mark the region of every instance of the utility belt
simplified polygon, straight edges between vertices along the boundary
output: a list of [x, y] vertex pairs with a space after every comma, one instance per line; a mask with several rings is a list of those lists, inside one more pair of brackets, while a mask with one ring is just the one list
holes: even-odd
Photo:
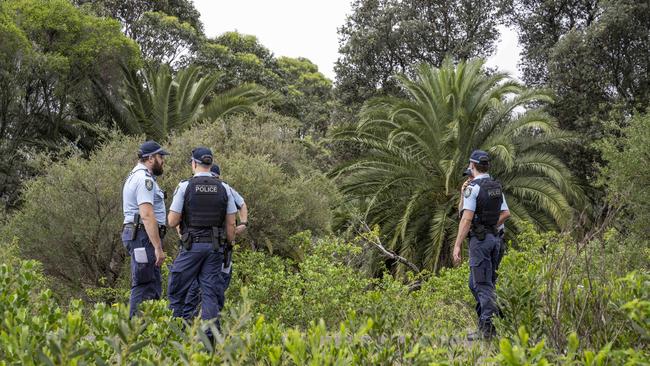
[[218, 227], [212, 227], [212, 236], [205, 236], [191, 235], [188, 230], [182, 234], [178, 244], [187, 251], [191, 250], [193, 243], [212, 243], [213, 247], [213, 250], [218, 250], [222, 247], [225, 247], [227, 243], [227, 240], [225, 232], [222, 228]]
[[476, 237], [479, 241], [483, 241], [488, 233], [490, 233], [494, 235], [498, 235], [499, 231], [496, 225], [488, 226], [480, 224], [472, 224], [472, 226], [469, 233], [469, 237]]
[[[123, 225], [123, 230], [128, 228], [132, 228], [130, 240], [135, 240], [138, 230], [144, 229], [144, 225], [141, 219], [139, 214], [134, 214], [134, 223], [127, 223]], [[161, 241], [166, 236], [167, 228], [165, 225], [158, 225], [158, 230]]]

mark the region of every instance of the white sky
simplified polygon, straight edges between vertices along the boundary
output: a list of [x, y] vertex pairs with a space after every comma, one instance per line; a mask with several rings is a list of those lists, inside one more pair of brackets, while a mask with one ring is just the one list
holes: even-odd
[[[337, 28], [344, 24], [345, 16], [351, 12], [351, 0], [237, 0], [233, 1], [207, 0], [194, 0], [195, 6], [200, 13], [207, 37], [214, 37], [224, 32], [236, 30], [241, 33], [256, 35], [263, 45], [272, 51], [275, 56], [306, 57], [316, 64], [324, 75], [333, 80], [335, 76], [333, 68], [338, 56], [338, 39]], [[501, 39], [498, 45], [496, 54], [488, 60], [488, 65], [510, 73], [514, 76], [518, 75], [516, 65], [519, 58], [519, 50], [515, 32], [501, 27]]]

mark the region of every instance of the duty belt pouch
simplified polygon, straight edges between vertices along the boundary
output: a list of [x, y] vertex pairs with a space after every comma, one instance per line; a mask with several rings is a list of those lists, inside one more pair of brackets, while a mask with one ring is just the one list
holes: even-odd
[[230, 273], [230, 269], [232, 260], [232, 249], [233, 249], [232, 245], [228, 244], [225, 245], [224, 254], [224, 261], [222, 265], [222, 272], [225, 273]]
[[192, 240], [190, 235], [189, 232], [187, 232], [181, 235], [180, 244], [186, 251], [190, 251], [192, 246]]
[[472, 235], [473, 235], [480, 241], [481, 241], [485, 240], [486, 234], [486, 229], [484, 225], [475, 225], [472, 229]]
[[222, 233], [222, 229], [218, 227], [212, 227], [212, 240], [213, 250], [218, 251], [220, 248], [223, 234]]
[[133, 227], [130, 240], [132, 241], [136, 239], [137, 235], [137, 232], [140, 226], [140, 214], [138, 213], [137, 212], [134, 216]]
[[163, 226], [159, 226], [159, 234], [161, 241], [166, 236], [167, 228], [166, 226], [162, 225]]

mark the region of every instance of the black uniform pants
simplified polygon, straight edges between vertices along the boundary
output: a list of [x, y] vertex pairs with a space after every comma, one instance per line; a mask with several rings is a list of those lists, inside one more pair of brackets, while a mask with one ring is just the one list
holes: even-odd
[[492, 318], [498, 311], [496, 303], [495, 287], [496, 279], [496, 273], [501, 257], [501, 239], [497, 236], [487, 233], [484, 240], [480, 241], [474, 235], [470, 239], [470, 245], [469, 262], [470, 268], [469, 283], [469, 287], [474, 297], [477, 302], [476, 309], [478, 317], [479, 330], [486, 335], [493, 335], [495, 331], [492, 322]]

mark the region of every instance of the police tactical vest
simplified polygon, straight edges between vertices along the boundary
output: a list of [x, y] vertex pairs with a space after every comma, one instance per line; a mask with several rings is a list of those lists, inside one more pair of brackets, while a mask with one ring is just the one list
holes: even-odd
[[476, 183], [480, 188], [477, 198], [475, 215], [473, 221], [473, 226], [482, 225], [488, 228], [492, 228], [496, 226], [500, 214], [503, 201], [502, 187], [499, 182], [491, 178], [476, 179]]
[[189, 180], [186, 188], [182, 213], [182, 233], [188, 232], [192, 236], [212, 236], [212, 227], [223, 227], [226, 215], [228, 199], [226, 191], [220, 180], [212, 176], [195, 176]]

